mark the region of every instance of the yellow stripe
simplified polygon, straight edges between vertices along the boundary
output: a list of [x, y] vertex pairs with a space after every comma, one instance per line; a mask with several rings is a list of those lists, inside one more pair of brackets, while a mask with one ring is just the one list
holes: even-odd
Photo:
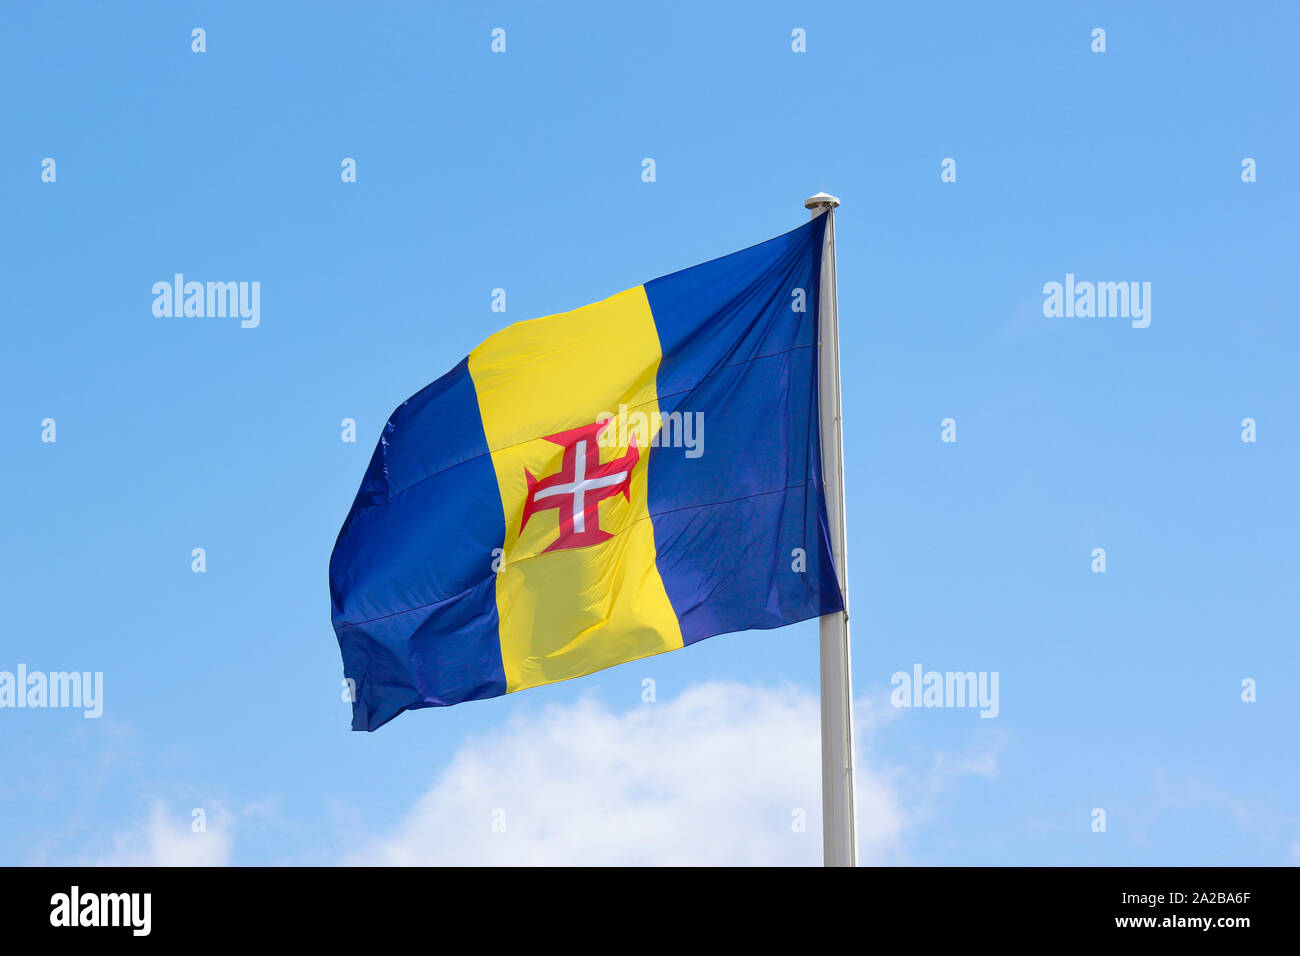
[[[649, 431], [642, 430], [628, 498], [619, 494], [599, 502], [599, 525], [614, 537], [597, 545], [542, 553], [559, 537], [559, 514], [555, 508], [534, 513], [520, 532], [528, 490], [525, 468], [537, 479], [560, 473], [564, 449], [544, 437], [597, 421], [599, 415], [617, 415], [621, 403], [658, 421], [656, 379], [661, 353], [653, 316], [641, 286], [571, 312], [518, 323], [496, 333], [471, 353], [469, 362], [504, 509], [506, 530], [504, 562], [496, 587], [502, 657], [508, 692], [566, 679], [683, 646], [680, 629], [659, 574], [648, 507]], [[601, 448], [600, 460], [605, 463], [626, 453], [626, 443]]]

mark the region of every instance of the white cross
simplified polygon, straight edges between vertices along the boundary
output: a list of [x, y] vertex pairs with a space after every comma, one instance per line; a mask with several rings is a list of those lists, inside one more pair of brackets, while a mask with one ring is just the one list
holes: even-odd
[[537, 492], [534, 497], [535, 501], [544, 498], [561, 495], [573, 495], [573, 525], [575, 534], [585, 531], [585, 496], [586, 492], [621, 483], [627, 478], [627, 472], [623, 471], [602, 477], [589, 479], [585, 477], [587, 439], [577, 441], [575, 448], [575, 477], [572, 483], [552, 486]]

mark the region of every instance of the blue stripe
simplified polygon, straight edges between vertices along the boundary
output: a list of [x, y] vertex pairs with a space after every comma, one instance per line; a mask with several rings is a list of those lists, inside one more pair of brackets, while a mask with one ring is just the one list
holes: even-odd
[[353, 730], [374, 730], [403, 711], [501, 695], [507, 692], [500, 651], [492, 551], [504, 544], [504, 516], [468, 364], [467, 360], [405, 402], [389, 418], [352, 507], [337, 540], [330, 564], [332, 614], [347, 677], [355, 681]]
[[[820, 467], [816, 370], [816, 316], [825, 216], [763, 244], [644, 284], [663, 350], [657, 382], [660, 413], [703, 414], [702, 455], [691, 459], [683, 448], [653, 447], [649, 467], [649, 508], [655, 532], [657, 565], [687, 643], [730, 631], [776, 627], [843, 609], [831, 558]], [[803, 552], [806, 569], [795, 570], [798, 550]], [[801, 289], [805, 311], [793, 310]]]

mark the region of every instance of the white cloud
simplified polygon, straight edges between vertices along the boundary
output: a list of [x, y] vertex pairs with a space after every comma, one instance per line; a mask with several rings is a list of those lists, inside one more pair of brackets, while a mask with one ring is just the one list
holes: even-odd
[[[590, 700], [513, 718], [502, 731], [467, 742], [412, 810], [393, 829], [350, 856], [348, 863], [385, 865], [472, 864], [662, 864], [817, 865], [821, 861], [818, 697], [794, 686], [777, 689], [712, 682], [688, 689], [672, 701], [644, 704], [617, 714]], [[856, 774], [861, 862], [886, 862], [897, 857], [904, 820], [891, 776], [874, 771], [859, 757]], [[796, 809], [807, 815], [804, 833], [791, 828]], [[505, 825], [504, 832], [493, 832], [494, 813]], [[859, 719], [874, 719], [869, 708], [859, 707]]]
[[[779, 688], [710, 682], [687, 689], [676, 698], [613, 712], [590, 698], [566, 706], [531, 707], [526, 700], [502, 729], [466, 740], [411, 810], [393, 826], [368, 834], [361, 810], [329, 803], [335, 822], [331, 837], [316, 841], [325, 855], [330, 842], [346, 840], [337, 859], [353, 865], [692, 865], [817, 865], [821, 863], [820, 718], [817, 694], [789, 684]], [[884, 724], [900, 718], [885, 694], [855, 702], [856, 782], [860, 863], [907, 863], [904, 832], [925, 822], [933, 798], [966, 777], [996, 775], [996, 758], [989, 754], [936, 753], [931, 767], [916, 772], [883, 767], [867, 757]], [[206, 832], [194, 833], [190, 810], [155, 801], [147, 817], [111, 838], [111, 849], [85, 860], [91, 864], [165, 866], [228, 865], [234, 856], [236, 831], [260, 819], [262, 828], [284, 826], [271, 800], [232, 813], [215, 801], [207, 801]], [[791, 826], [802, 810], [803, 831]], [[504, 831], [493, 830], [494, 819], [505, 821]]]
[[231, 863], [232, 839], [232, 818], [222, 807], [213, 807], [206, 810], [205, 832], [193, 832], [191, 811], [180, 813], [168, 810], [161, 801], [153, 802], [147, 821], [114, 836], [112, 850], [92, 861], [90, 865], [123, 866], [222, 866]]

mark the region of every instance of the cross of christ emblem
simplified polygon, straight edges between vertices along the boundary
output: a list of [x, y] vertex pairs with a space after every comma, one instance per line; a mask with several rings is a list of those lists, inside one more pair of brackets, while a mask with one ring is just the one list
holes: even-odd
[[640, 458], [635, 434], [631, 435], [627, 453], [609, 462], [601, 463], [598, 436], [613, 420], [605, 420], [548, 436], [544, 439], [564, 448], [560, 472], [540, 479], [525, 469], [528, 490], [520, 527], [521, 532], [532, 516], [542, 510], [557, 509], [560, 534], [543, 552], [585, 547], [608, 540], [612, 535], [600, 528], [598, 506], [600, 501], [620, 493], [630, 502], [630, 483], [633, 471]]

